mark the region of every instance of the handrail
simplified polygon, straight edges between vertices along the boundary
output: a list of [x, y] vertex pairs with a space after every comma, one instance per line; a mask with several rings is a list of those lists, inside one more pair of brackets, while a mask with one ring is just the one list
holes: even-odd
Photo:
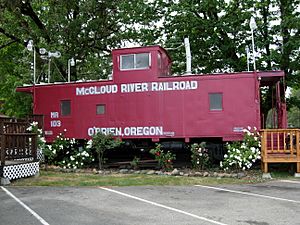
[[263, 171], [266, 172], [268, 171], [268, 163], [297, 163], [297, 173], [300, 173], [300, 129], [262, 129], [261, 132], [261, 147], [262, 161]]
[[300, 150], [300, 140], [299, 142], [300, 129], [263, 129], [262, 131], [261, 129], [262, 139], [262, 153], [263, 155], [268, 154], [285, 154], [298, 155]]
[[35, 161], [37, 158], [37, 133], [30, 133], [26, 130], [29, 125], [29, 122], [14, 122], [7, 120], [0, 120], [0, 160], [1, 166], [4, 166], [6, 160], [10, 159], [33, 158]]

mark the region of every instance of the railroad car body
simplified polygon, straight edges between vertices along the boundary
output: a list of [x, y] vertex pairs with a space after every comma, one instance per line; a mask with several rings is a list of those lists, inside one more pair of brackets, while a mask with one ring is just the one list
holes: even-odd
[[276, 94], [277, 126], [281, 128], [287, 127], [286, 108], [283, 99], [280, 86], [280, 80], [284, 78], [284, 73], [280, 71], [264, 72], [248, 72], [198, 75], [190, 74], [185, 74], [181, 76], [171, 76], [171, 61], [166, 51], [158, 46], [145, 47], [112, 50], [113, 64], [113, 74], [111, 80], [87, 81], [77, 81], [66, 83], [40, 84], [16, 88], [20, 92], [27, 92], [33, 94], [33, 113], [44, 117], [44, 128], [46, 140], [51, 143], [59, 133], [64, 133], [67, 137], [79, 139], [90, 139], [96, 132], [111, 133], [125, 141], [138, 142], [151, 142], [178, 141], [187, 143], [202, 139], [218, 140], [222, 142], [239, 140], [243, 139], [243, 130], [249, 126], [261, 129], [262, 125], [260, 91], [261, 86], [275, 86]]

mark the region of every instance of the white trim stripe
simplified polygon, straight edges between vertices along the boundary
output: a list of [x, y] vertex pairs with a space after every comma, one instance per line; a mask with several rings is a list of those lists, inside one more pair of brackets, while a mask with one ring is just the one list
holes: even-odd
[[48, 223], [41, 217], [29, 207], [25, 204], [19, 199], [10, 192], [5, 188], [1, 186], [1, 188], [4, 192], [11, 197], [16, 201], [23, 207], [28, 211], [37, 219], [41, 222], [41, 224], [45, 225], [49, 225], [49, 223]]
[[203, 188], [216, 190], [228, 192], [238, 194], [246, 195], [255, 197], [264, 198], [275, 200], [290, 202], [299, 204], [300, 202], [300, 201], [299, 201], [288, 199], [276, 197], [265, 195], [258, 194], [246, 192], [233, 190], [228, 189], [220, 188], [209, 186], [200, 185], [196, 185], [194, 186]]
[[227, 225], [227, 224], [216, 221], [203, 217], [181, 210], [171, 207], [154, 202], [144, 199], [131, 195], [118, 191], [111, 189], [103, 187], [98, 187], [103, 190], [104, 190], [117, 194], [133, 199], [146, 203], [162, 208], [179, 213], [195, 218], [201, 220], [212, 223], [213, 224], [223, 225]]

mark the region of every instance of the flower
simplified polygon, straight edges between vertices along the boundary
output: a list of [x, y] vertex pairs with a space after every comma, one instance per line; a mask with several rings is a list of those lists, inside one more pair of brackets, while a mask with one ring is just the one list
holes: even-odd
[[91, 148], [92, 148], [93, 143], [92, 139], [88, 141], [87, 144], [86, 148], [90, 149]]

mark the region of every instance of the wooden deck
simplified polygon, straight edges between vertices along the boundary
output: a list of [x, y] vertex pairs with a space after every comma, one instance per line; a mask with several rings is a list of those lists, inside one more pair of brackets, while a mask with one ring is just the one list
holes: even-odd
[[300, 129], [265, 129], [261, 131], [262, 137], [262, 144], [261, 148], [262, 158], [262, 169], [264, 173], [268, 173], [268, 163], [296, 163], [297, 167], [297, 173], [300, 173]]
[[10, 180], [33, 175], [38, 172], [39, 166], [37, 160], [37, 134], [30, 133], [26, 130], [29, 126], [29, 122], [13, 120], [6, 119], [0, 119], [0, 177], [6, 178]]

